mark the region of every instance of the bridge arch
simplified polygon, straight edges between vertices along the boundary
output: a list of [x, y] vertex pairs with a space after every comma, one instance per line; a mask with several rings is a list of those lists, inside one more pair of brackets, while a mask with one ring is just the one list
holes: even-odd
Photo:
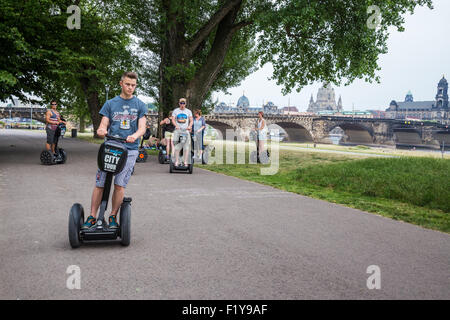
[[398, 126], [393, 129], [393, 139], [397, 146], [402, 145], [421, 145], [422, 143], [422, 137], [421, 133], [418, 129]]
[[226, 136], [226, 131], [227, 129], [235, 131], [235, 128], [229, 124], [228, 123], [216, 120], [208, 120], [207, 119], [206, 124], [210, 126], [219, 132], [225, 140]]
[[355, 144], [373, 144], [375, 140], [375, 135], [373, 129], [358, 123], [349, 123], [343, 122], [341, 123], [336, 123], [328, 129], [328, 135], [334, 129], [338, 127], [344, 131], [344, 137], [340, 140], [344, 143]]
[[433, 139], [435, 139], [441, 146], [443, 142], [446, 150], [450, 148], [450, 130], [448, 129], [446, 130], [438, 130], [434, 132], [433, 133]]
[[289, 142], [313, 142], [314, 140], [312, 135], [310, 131], [303, 126], [299, 124], [294, 122], [277, 121], [270, 124], [275, 124], [279, 126], [286, 132], [288, 139]]

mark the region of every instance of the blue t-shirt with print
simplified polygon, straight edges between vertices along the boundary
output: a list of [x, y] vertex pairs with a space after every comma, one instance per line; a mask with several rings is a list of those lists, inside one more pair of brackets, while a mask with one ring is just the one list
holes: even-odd
[[[119, 96], [117, 96], [109, 100], [104, 104], [99, 113], [104, 116], [108, 117], [110, 122], [109, 131], [108, 129], [110, 135], [117, 135], [122, 138], [126, 138], [130, 135], [134, 134], [138, 129], [138, 120], [146, 115], [148, 110], [145, 104], [135, 96], [130, 99], [124, 99]], [[126, 143], [127, 149], [132, 150], [137, 150], [139, 145], [139, 138], [133, 143]]]

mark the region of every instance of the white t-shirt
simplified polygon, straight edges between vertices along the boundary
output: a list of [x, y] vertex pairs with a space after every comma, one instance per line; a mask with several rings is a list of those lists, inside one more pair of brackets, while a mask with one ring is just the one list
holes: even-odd
[[186, 108], [183, 110], [182, 111], [179, 107], [172, 112], [172, 116], [175, 117], [175, 122], [180, 128], [181, 129], [187, 129], [189, 125], [189, 117], [193, 117], [192, 113], [190, 109]]

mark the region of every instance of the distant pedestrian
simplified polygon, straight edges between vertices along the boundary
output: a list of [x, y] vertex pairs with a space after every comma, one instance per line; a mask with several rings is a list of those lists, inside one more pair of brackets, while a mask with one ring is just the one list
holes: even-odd
[[261, 153], [264, 149], [264, 143], [267, 139], [267, 133], [268, 131], [265, 119], [264, 118], [264, 113], [261, 111], [259, 111], [258, 114], [259, 119], [258, 120], [256, 128], [258, 136], [258, 145], [259, 153]]
[[203, 143], [204, 131], [206, 127], [206, 123], [204, 117], [201, 116], [201, 110], [197, 109], [194, 112], [193, 126], [194, 132], [193, 131], [194, 137], [194, 160], [197, 156], [198, 160], [202, 160], [203, 147]]

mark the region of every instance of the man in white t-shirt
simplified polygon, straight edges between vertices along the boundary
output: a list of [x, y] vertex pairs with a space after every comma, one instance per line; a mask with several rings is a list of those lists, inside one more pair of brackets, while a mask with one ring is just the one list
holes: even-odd
[[[190, 152], [191, 140], [190, 133], [192, 129], [193, 121], [193, 116], [191, 110], [186, 108], [186, 99], [182, 97], [179, 101], [179, 108], [175, 109], [172, 113], [172, 122], [175, 127], [175, 130], [173, 136], [173, 140], [174, 144], [177, 143], [174, 148], [175, 158], [175, 166], [179, 166], [179, 153], [181, 148], [183, 148], [184, 164], [187, 165], [190, 160], [189, 154]], [[181, 132], [188, 132], [188, 136], [186, 142], [182, 146], [178, 143]]]

